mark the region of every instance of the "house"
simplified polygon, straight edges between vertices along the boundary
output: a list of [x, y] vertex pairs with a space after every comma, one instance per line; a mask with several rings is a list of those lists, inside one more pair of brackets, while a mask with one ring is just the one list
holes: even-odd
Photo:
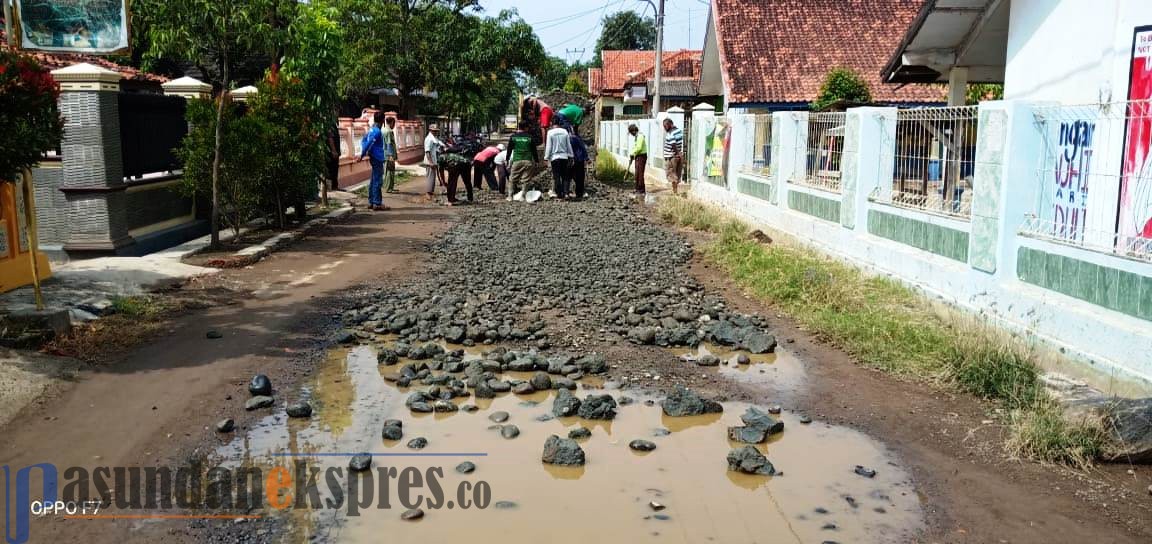
[[1145, 0], [1113, 0], [1106, 2], [1041, 0], [928, 0], [907, 27], [904, 37], [893, 50], [883, 73], [884, 81], [895, 83], [949, 82], [956, 95], [969, 83], [1004, 83], [1004, 99], [1014, 99], [1082, 104], [1127, 100], [1137, 32], [1152, 32], [1152, 28], [1141, 28], [1152, 24], [1152, 3]]
[[[42, 66], [49, 70], [64, 68], [76, 64], [85, 63], [119, 73], [123, 78], [120, 84], [121, 90], [127, 92], [146, 92], [160, 94], [162, 90], [160, 85], [169, 81], [168, 77], [143, 71], [133, 67], [119, 64], [101, 56], [71, 53], [33, 51], [23, 51], [23, 53], [33, 58]], [[2, 26], [0, 26], [0, 49], [8, 49], [7, 38]], [[0, 24], [4, 21], [0, 17]]]
[[[627, 115], [641, 116], [650, 114], [654, 87], [655, 51], [606, 50], [601, 52], [602, 68], [589, 68], [588, 77], [589, 90], [597, 99], [597, 120], [611, 120]], [[671, 86], [662, 93], [662, 104], [668, 104], [663, 97], [667, 96], [676, 99], [689, 99], [681, 94], [694, 90], [694, 85], [683, 84], [685, 80], [693, 82], [699, 77], [702, 51], [696, 50], [680, 50], [663, 53], [662, 80]]]
[[755, 2], [740, 0], [712, 0], [704, 45], [699, 97], [721, 97], [726, 108], [739, 112], [762, 112], [805, 109], [818, 95], [821, 84], [830, 69], [841, 67], [853, 70], [869, 84], [874, 102], [901, 105], [943, 103], [945, 94], [940, 86], [892, 84], [881, 79], [880, 74], [904, 32], [916, 17], [923, 0], [783, 0]]

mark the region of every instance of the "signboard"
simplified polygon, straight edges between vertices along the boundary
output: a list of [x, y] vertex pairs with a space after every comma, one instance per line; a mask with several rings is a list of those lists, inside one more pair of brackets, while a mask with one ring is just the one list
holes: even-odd
[[1139, 250], [1152, 247], [1152, 101], [1152, 53], [1152, 25], [1135, 28], [1134, 34], [1128, 98], [1129, 102], [1125, 135], [1118, 227], [1120, 240], [1126, 248]]
[[125, 51], [129, 48], [128, 33], [128, 18], [126, 0], [15, 0], [16, 16], [19, 32], [19, 47], [23, 49], [93, 54], [107, 54]]

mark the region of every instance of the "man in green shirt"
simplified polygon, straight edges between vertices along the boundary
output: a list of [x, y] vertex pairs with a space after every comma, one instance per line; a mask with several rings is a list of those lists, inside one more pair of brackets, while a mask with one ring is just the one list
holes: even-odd
[[394, 129], [396, 121], [396, 117], [386, 117], [386, 126], [382, 132], [382, 136], [386, 163], [385, 169], [386, 189], [387, 193], [395, 193], [396, 167], [396, 163], [398, 155]]
[[514, 195], [518, 193], [518, 187], [527, 193], [529, 184], [533, 184], [532, 178], [533, 170], [539, 159], [534, 139], [531, 123], [525, 122], [520, 124], [520, 130], [511, 136], [506, 152], [506, 161], [510, 169], [510, 184], [508, 190], [508, 200], [512, 200]]
[[644, 134], [640, 133], [636, 124], [629, 124], [628, 131], [635, 139], [634, 143], [630, 152], [630, 157], [634, 161], [636, 177], [635, 184], [635, 192], [638, 196], [646, 194], [645, 179], [645, 172], [648, 155], [648, 150], [646, 138]]

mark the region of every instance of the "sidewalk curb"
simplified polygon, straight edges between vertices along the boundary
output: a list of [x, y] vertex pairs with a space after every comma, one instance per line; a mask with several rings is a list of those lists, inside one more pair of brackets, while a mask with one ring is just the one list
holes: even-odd
[[232, 254], [232, 258], [215, 260], [207, 263], [207, 266], [218, 268], [236, 268], [250, 265], [256, 263], [277, 250], [302, 238], [311, 230], [320, 226], [327, 225], [330, 221], [344, 218], [351, 214], [355, 211], [355, 206], [348, 205], [328, 213], [322, 217], [310, 220], [297, 230], [281, 233], [273, 236], [258, 244], [252, 245], [239, 250]]

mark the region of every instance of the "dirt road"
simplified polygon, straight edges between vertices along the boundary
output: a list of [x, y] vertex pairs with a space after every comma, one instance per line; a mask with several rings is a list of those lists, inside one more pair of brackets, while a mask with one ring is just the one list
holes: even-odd
[[[317, 348], [337, 330], [330, 313], [362, 293], [356, 286], [401, 286], [422, 275], [428, 253], [425, 246], [469, 210], [423, 206], [392, 200], [393, 210], [381, 213], [359, 212], [347, 220], [319, 229], [292, 247], [246, 269], [230, 271], [185, 289], [228, 290], [240, 293], [235, 302], [173, 319], [164, 335], [114, 361], [83, 370], [58, 396], [26, 410], [1, 430], [0, 464], [17, 468], [47, 461], [60, 466], [155, 466], [200, 457], [227, 442], [212, 429], [218, 420], [235, 417], [239, 434], [282, 423], [243, 411], [247, 380], [258, 371], [269, 375], [278, 390], [291, 391], [322, 379], [334, 384], [351, 379], [351, 366], [333, 374], [330, 358], [316, 356]], [[844, 354], [820, 343], [732, 288], [697, 258], [687, 270], [712, 294], [721, 295], [733, 308], [766, 316], [804, 377], [786, 387], [685, 370], [675, 357], [627, 344], [609, 353], [615, 359], [636, 363], [611, 370], [609, 379], [648, 374], [679, 378], [734, 401], [754, 404], [787, 397], [794, 408], [832, 426], [862, 431], [892, 455], [893, 470], [908, 474], [923, 516], [916, 541], [934, 542], [1148, 542], [1152, 537], [1152, 498], [1144, 490], [1152, 481], [1144, 468], [1108, 467], [1086, 474], [1002, 459], [1000, 428], [985, 423], [990, 405], [947, 394], [856, 367]], [[157, 541], [271, 541], [294, 537], [273, 519], [232, 522], [46, 519], [33, 523], [33, 542], [65, 539], [92, 542]], [[206, 339], [208, 329], [222, 332], [221, 340]], [[631, 428], [639, 420], [621, 420], [620, 429]], [[819, 449], [821, 442], [797, 441], [808, 448]], [[878, 541], [893, 541], [892, 535], [871, 534]], [[653, 384], [640, 378], [635, 385], [641, 390]], [[806, 451], [792, 452], [798, 465]], [[386, 528], [367, 526], [373, 535]], [[793, 485], [786, 476], [779, 485]]]

